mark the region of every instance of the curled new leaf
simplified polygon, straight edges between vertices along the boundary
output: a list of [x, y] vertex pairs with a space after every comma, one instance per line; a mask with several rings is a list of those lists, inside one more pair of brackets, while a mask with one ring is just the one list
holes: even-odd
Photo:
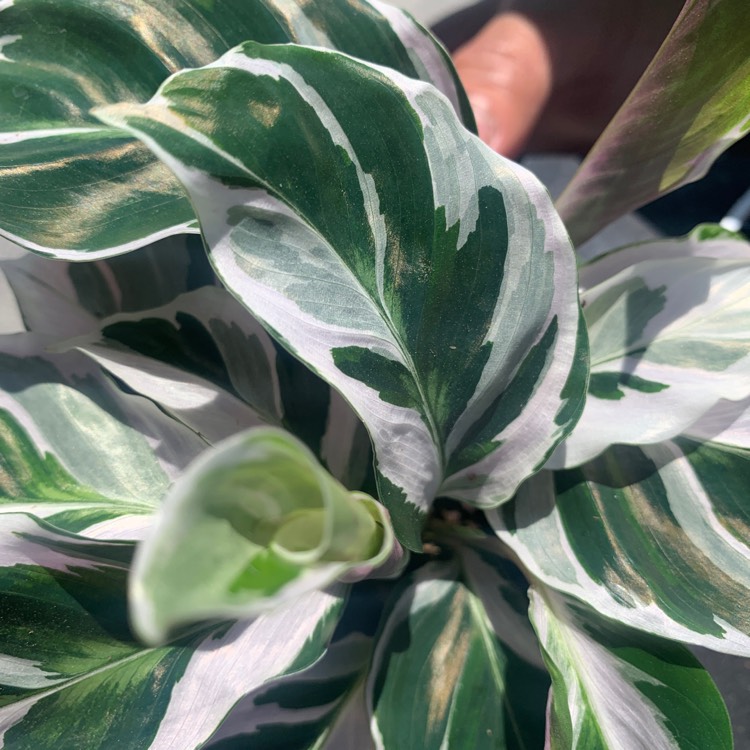
[[275, 428], [257, 428], [231, 438], [199, 458], [168, 493], [151, 536], [138, 551], [131, 584], [131, 612], [136, 630], [146, 641], [160, 642], [174, 626], [208, 618], [252, 616], [312, 589], [321, 588], [345, 574], [362, 577], [383, 564], [387, 573], [398, 567], [401, 556], [384, 509], [370, 497], [358, 492], [350, 493], [319, 465], [312, 454], [297, 440]]

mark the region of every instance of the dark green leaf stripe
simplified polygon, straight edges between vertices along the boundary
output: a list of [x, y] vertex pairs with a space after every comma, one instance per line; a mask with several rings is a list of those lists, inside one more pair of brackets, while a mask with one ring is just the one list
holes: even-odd
[[553, 681], [545, 747], [551, 750], [696, 750], [703, 748], [730, 750], [733, 746], [730, 722], [720, 694], [707, 673], [689, 651], [682, 646], [637, 632], [597, 616], [594, 612], [542, 587], [531, 589], [531, 618], [537, 631]]
[[586, 372], [584, 348], [576, 352], [578, 317], [575, 268], [567, 239], [543, 189], [526, 172], [490, 151], [462, 127], [449, 103], [430, 86], [335, 53], [290, 46], [264, 47], [249, 43], [206, 68], [171, 77], [149, 105], [101, 109], [101, 117], [138, 135], [178, 174], [194, 201], [215, 267], [233, 293], [290, 349], [342, 393], [366, 424], [376, 448], [380, 492], [406, 545], [419, 547], [419, 519], [438, 492], [487, 506], [508, 500], [521, 480], [537, 468], [579, 415]]
[[549, 684], [545, 673], [518, 657], [497, 638], [479, 600], [465, 585], [452, 578], [449, 571], [430, 565], [421, 569], [395, 602], [378, 640], [368, 685], [368, 699], [373, 718], [373, 731], [378, 749], [437, 750], [444, 747], [505, 748], [521, 749], [540, 746], [542, 742], [542, 718]]
[[[136, 750], [174, 747], [175, 737], [186, 750], [203, 746], [235, 703], [267, 681], [287, 672], [308, 666], [323, 653], [340, 608], [340, 598], [335, 594], [311, 593], [292, 606], [249, 623], [214, 625], [160, 649], [147, 649], [134, 641], [127, 627], [125, 585], [131, 545], [96, 542], [60, 533], [24, 515], [0, 516], [0, 598], [3, 612], [0, 663], [0, 744], [7, 750], [29, 750], [45, 747], [75, 748], [94, 750], [109, 747]], [[212, 700], [202, 700], [206, 690]]]
[[284, 414], [276, 370], [276, 350], [268, 335], [227, 292], [216, 287], [205, 287], [177, 298], [167, 306], [108, 318], [99, 323], [94, 334], [74, 339], [62, 345], [76, 348], [90, 357], [134, 391], [150, 399], [212, 444], [241, 430], [264, 423], [279, 424]]
[[355, 742], [358, 750], [370, 750], [373, 746], [370, 737], [369, 721], [364, 701], [364, 679], [371, 655], [373, 639], [357, 632], [333, 641], [322, 659], [307, 670], [276, 680], [241, 702], [227, 718], [207, 748], [211, 750], [243, 750], [250, 747], [254, 750], [312, 750], [323, 747], [353, 747]]
[[196, 231], [193, 211], [179, 183], [140, 143], [92, 119], [90, 108], [119, 101], [146, 101], [170, 73], [210, 63], [233, 46], [250, 39], [265, 43], [295, 43], [332, 47], [440, 85], [469, 123], [474, 121], [450, 60], [434, 40], [403, 13], [362, 0], [329, 0], [316, 6], [295, 0], [224, 0], [220, 3], [197, 0], [97, 0], [20, 0], [0, 6], [0, 109], [4, 114], [0, 138], [0, 233], [37, 252], [61, 258], [95, 258], [122, 253], [169, 235]]
[[209, 286], [181, 295], [164, 307], [117, 315], [96, 323], [94, 334], [76, 338], [59, 346], [74, 347], [86, 354], [133, 391], [149, 399], [212, 444], [248, 428], [262, 424], [283, 427], [304, 441], [324, 462], [331, 472], [351, 489], [360, 489], [366, 478], [371, 457], [370, 443], [364, 428], [343, 399], [309, 369], [274, 343], [267, 333], [226, 290]]
[[207, 261], [200, 238], [190, 235], [169, 238], [127, 254], [87, 263], [55, 262], [32, 253], [24, 253], [18, 257], [0, 260], [0, 269], [6, 278], [17, 303], [26, 329], [59, 340], [90, 333], [98, 328], [98, 320], [119, 313], [130, 313], [163, 306], [185, 292], [214, 283], [214, 275]]
[[523, 486], [514, 504], [491, 516], [500, 538], [510, 545], [533, 574], [552, 587], [590, 603], [599, 612], [627, 624], [661, 636], [677, 639], [728, 653], [750, 655], [750, 621], [746, 604], [750, 585], [750, 517], [746, 501], [750, 469], [750, 453], [747, 449], [682, 439], [643, 447], [613, 447], [599, 458], [575, 470], [542, 473]]
[[460, 537], [461, 541], [438, 537], [437, 544], [451, 546], [460, 561], [463, 580], [480, 602], [495, 633], [505, 646], [529, 664], [542, 668], [543, 664], [537, 639], [528, 620], [529, 601], [526, 593], [528, 585], [522, 573], [507, 557], [507, 549], [495, 537], [474, 534]]

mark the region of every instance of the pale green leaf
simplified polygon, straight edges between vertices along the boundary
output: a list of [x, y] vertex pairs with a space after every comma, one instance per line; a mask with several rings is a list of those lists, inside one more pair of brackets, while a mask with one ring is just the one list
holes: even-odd
[[172, 481], [206, 446], [192, 431], [172, 420], [145, 398], [121, 392], [90, 360], [78, 353], [52, 354], [44, 350], [45, 339], [26, 333], [0, 338], [0, 513], [26, 512], [45, 517], [58, 527], [103, 536], [138, 537]]
[[193, 211], [178, 181], [138, 141], [93, 119], [90, 108], [120, 101], [146, 101], [170, 73], [207, 64], [234, 46], [249, 39], [265, 43], [295, 43], [335, 48], [437, 84], [470, 124], [474, 120], [449, 58], [432, 37], [401, 11], [364, 0], [328, 0], [315, 4], [292, 0], [184, 0], [178, 3], [167, 0], [17, 0], [0, 4], [0, 108], [4, 114], [0, 130], [0, 234], [36, 252], [60, 258], [90, 259], [123, 253], [170, 235], [197, 231]]
[[462, 127], [448, 101], [430, 86], [337, 53], [298, 47], [246, 44], [206, 68], [174, 75], [147, 106], [124, 105], [98, 110], [103, 119], [136, 133], [179, 175], [195, 204], [214, 265], [226, 285], [281, 342], [342, 393], [366, 424], [376, 452], [380, 496], [390, 510], [401, 541], [413, 548], [420, 548], [420, 527], [434, 497], [440, 494], [490, 507], [509, 499], [520, 482], [540, 466], [580, 413], [586, 374], [586, 346], [580, 339], [575, 265], [569, 242], [545, 191], [528, 172], [498, 156]]
[[634, 89], [592, 149], [558, 201], [558, 208], [576, 245], [582, 243], [611, 221], [678, 187], [703, 176], [716, 158], [750, 129], [750, 37], [747, 32], [747, 0], [687, 0], [669, 35]]
[[682, 646], [639, 633], [597, 616], [585, 607], [540, 586], [531, 588], [531, 618], [537, 631], [553, 681], [548, 718], [546, 750], [733, 750], [732, 732], [727, 712], [716, 686], [697, 660]]
[[228, 439], [202, 455], [171, 488], [161, 506], [149, 535], [138, 549], [131, 580], [131, 613], [137, 633], [148, 642], [162, 642], [174, 627], [210, 618], [252, 616], [313, 590], [322, 588], [345, 574], [360, 578], [387, 563], [387, 575], [397, 571], [403, 556], [383, 507], [362, 492], [350, 493], [321, 467], [304, 445], [279, 429], [257, 428]]

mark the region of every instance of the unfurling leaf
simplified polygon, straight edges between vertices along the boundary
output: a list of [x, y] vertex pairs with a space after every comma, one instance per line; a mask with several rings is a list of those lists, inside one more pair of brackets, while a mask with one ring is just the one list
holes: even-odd
[[403, 554], [395, 540], [385, 510], [368, 495], [349, 492], [324, 470], [305, 446], [279, 429], [256, 428], [226, 440], [200, 457], [169, 491], [158, 514], [151, 534], [138, 550], [131, 581], [131, 611], [136, 630], [148, 642], [160, 642], [176, 626], [207, 619], [252, 616], [314, 589], [322, 588], [346, 574], [349, 579], [363, 577], [382, 565], [387, 576], [398, 570]]

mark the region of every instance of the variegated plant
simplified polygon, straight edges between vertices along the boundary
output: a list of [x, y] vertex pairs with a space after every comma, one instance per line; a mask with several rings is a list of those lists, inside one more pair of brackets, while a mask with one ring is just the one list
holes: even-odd
[[[0, 1], [0, 234], [33, 253], [7, 252], [0, 291], [0, 747], [21, 749], [454, 748], [731, 748], [731, 729], [720, 694], [684, 643], [750, 656], [748, 458], [750, 246], [743, 238], [703, 226], [685, 238], [622, 248], [579, 267], [562, 220], [536, 179], [479, 142], [465, 95], [444, 50], [412, 18], [376, 0], [54, 0]], [[739, 0], [689, 1], [660, 53], [561, 201], [560, 210], [576, 237], [699, 172], [745, 126], [748, 79]], [[690, 66], [716, 37], [746, 67]], [[675, 126], [657, 134], [645, 98]], [[633, 157], [643, 140], [671, 159]]]

